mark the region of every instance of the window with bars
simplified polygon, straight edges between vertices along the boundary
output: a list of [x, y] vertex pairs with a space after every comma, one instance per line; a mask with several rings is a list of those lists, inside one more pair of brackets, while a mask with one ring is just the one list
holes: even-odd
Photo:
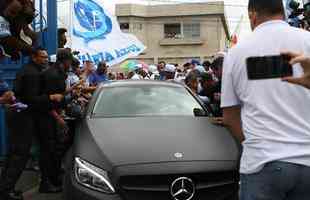
[[176, 23], [172, 24], [164, 24], [164, 37], [167, 38], [177, 38], [181, 37], [182, 33], [181, 28], [181, 24], [179, 23]]
[[185, 23], [187, 24], [183, 24], [183, 34], [184, 38], [195, 38], [200, 37], [200, 24], [198, 23]]
[[130, 27], [129, 23], [120, 23], [120, 29], [124, 31], [129, 31]]
[[201, 36], [201, 28], [200, 23], [175, 23], [171, 24], [164, 24], [164, 38], [171, 38], [175, 39], [188, 38], [197, 38]]

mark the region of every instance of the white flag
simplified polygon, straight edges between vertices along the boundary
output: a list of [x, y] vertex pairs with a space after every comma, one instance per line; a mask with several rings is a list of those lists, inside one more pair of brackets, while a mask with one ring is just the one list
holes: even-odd
[[111, 65], [120, 63], [126, 59], [132, 57], [137, 56], [144, 51], [146, 47], [133, 35], [124, 33], [120, 29], [119, 25], [115, 17], [110, 14], [104, 7], [104, 0], [73, 0], [72, 9], [73, 18], [72, 35], [71, 37], [72, 41], [72, 49], [80, 52], [79, 57], [80, 61], [90, 60], [96, 63], [104, 61]]

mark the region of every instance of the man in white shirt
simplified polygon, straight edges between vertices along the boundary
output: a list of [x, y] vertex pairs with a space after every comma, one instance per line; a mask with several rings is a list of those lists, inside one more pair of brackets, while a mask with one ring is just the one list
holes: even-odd
[[[250, 57], [261, 56], [280, 55], [280, 51], [287, 50], [310, 54], [310, 33], [289, 26], [284, 20], [284, 12], [282, 0], [249, 0], [249, 15], [252, 27], [254, 31], [250, 38], [231, 49], [225, 58], [222, 85], [222, 100], [221, 106], [224, 112], [224, 122], [235, 136], [243, 145], [243, 150], [240, 169], [241, 177], [241, 200], [310, 200], [310, 194], [310, 92], [305, 88], [287, 83], [279, 79], [255, 80], [248, 80], [246, 65], [246, 59]], [[294, 65], [294, 76], [299, 77], [303, 75], [303, 71], [300, 65]]]

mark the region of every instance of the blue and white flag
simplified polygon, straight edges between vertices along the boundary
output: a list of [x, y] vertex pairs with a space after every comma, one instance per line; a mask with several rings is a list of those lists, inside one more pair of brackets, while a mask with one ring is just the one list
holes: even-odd
[[107, 62], [111, 66], [120, 63], [128, 58], [137, 56], [145, 50], [146, 48], [134, 35], [123, 33], [120, 28], [116, 18], [109, 13], [104, 7], [104, 0], [73, 0], [72, 10], [73, 16], [72, 37], [71, 35], [72, 43], [72, 49], [80, 52], [79, 57], [80, 61], [90, 60], [96, 63], [103, 61]]

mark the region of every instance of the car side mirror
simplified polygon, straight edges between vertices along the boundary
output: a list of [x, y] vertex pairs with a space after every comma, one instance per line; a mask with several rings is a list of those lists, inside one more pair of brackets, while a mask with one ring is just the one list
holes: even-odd
[[198, 108], [194, 108], [193, 112], [195, 117], [207, 117], [207, 114], [205, 110]]

